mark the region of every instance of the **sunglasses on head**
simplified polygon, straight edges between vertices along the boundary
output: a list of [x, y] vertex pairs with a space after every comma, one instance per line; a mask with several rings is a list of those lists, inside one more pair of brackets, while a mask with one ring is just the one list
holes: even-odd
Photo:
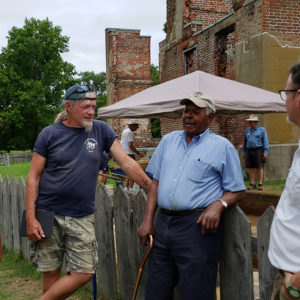
[[71, 92], [71, 93], [68, 97], [70, 100], [70, 96], [75, 94], [82, 93], [86, 93], [91, 91], [92, 90], [88, 87], [83, 85], [78, 85], [80, 86], [77, 86], [75, 90]]
[[91, 91], [89, 87], [82, 85], [81, 85], [77, 87], [70, 95], [77, 93], [85, 93], [89, 91]]

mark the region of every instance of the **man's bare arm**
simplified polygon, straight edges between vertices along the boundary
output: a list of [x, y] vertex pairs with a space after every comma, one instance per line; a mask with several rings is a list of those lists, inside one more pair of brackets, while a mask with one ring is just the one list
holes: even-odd
[[146, 174], [137, 162], [128, 156], [124, 151], [118, 140], [116, 139], [112, 145], [110, 149], [110, 152], [114, 160], [118, 162], [121, 168], [132, 180], [138, 184], [144, 189], [147, 191], [150, 189], [151, 181], [151, 180]]
[[157, 180], [153, 179], [151, 185], [148, 195], [145, 212], [142, 224], [138, 230], [138, 234], [140, 239], [140, 243], [142, 244], [146, 244], [147, 240], [148, 233], [155, 234], [153, 223], [154, 215], [157, 208], [158, 192], [158, 187], [159, 183]]
[[35, 152], [33, 154], [31, 167], [27, 178], [26, 191], [26, 213], [27, 233], [28, 239], [33, 241], [40, 240], [45, 237], [44, 233], [40, 224], [37, 220], [35, 216], [35, 206], [36, 208], [35, 202], [37, 198], [38, 189], [40, 178], [45, 166], [46, 160], [44, 157]]

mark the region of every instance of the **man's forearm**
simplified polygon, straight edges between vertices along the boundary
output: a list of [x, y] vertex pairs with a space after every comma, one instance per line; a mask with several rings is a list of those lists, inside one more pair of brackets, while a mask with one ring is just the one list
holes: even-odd
[[35, 217], [35, 201], [37, 197], [37, 185], [32, 183], [29, 181], [28, 180], [26, 187], [26, 197], [25, 195], [26, 201], [26, 214], [27, 218], [30, 218]]
[[154, 215], [157, 208], [158, 190], [158, 184], [159, 182], [157, 180], [153, 179], [151, 183], [151, 186], [148, 195], [145, 211], [144, 218], [144, 220], [153, 221]]
[[227, 202], [228, 207], [233, 205], [239, 200], [242, 198], [245, 192], [244, 191], [240, 191], [238, 192], [224, 192], [224, 193], [221, 198]]
[[129, 144], [129, 148], [135, 153], [139, 155], [140, 153], [133, 144]]
[[135, 182], [141, 186], [144, 190], [149, 191], [151, 183], [151, 180], [146, 174], [137, 162], [133, 160], [129, 160], [125, 166], [123, 166], [122, 170]]

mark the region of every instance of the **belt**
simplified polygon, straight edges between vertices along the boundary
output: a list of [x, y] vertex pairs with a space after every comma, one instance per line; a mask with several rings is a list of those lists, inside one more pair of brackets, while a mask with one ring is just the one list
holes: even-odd
[[198, 208], [191, 210], [170, 210], [162, 208], [160, 208], [160, 212], [162, 212], [164, 214], [171, 216], [185, 216], [193, 214], [199, 212], [197, 213], [201, 212], [201, 213], [207, 208]]

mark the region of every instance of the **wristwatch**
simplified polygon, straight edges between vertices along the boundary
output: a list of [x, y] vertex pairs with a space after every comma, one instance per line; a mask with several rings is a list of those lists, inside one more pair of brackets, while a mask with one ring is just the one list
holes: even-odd
[[219, 201], [220, 201], [224, 207], [226, 209], [228, 206], [227, 202], [224, 200], [220, 198], [216, 200]]
[[291, 277], [288, 277], [285, 283], [286, 284], [286, 288], [288, 293], [291, 297], [296, 298], [294, 299], [300, 298], [300, 290], [292, 285], [291, 282]]

